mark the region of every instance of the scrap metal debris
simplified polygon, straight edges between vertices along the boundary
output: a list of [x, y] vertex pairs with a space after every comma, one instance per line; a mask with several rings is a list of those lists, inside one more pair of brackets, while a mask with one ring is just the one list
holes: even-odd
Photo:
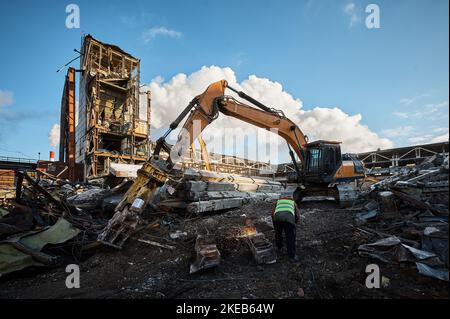
[[257, 264], [272, 264], [276, 262], [276, 256], [273, 247], [272, 243], [266, 239], [265, 235], [261, 233], [257, 233], [247, 237], [247, 242]]
[[216, 245], [214, 237], [210, 235], [198, 235], [196, 241], [195, 246], [196, 258], [194, 262], [190, 266], [190, 274], [196, 273], [201, 270], [217, 267], [220, 263], [221, 255]]
[[365, 226], [358, 229], [364, 232], [373, 234], [382, 238], [371, 243], [360, 245], [358, 249], [361, 256], [375, 258], [387, 263], [415, 263], [420, 274], [442, 280], [448, 281], [448, 216], [449, 212], [448, 195], [448, 181], [449, 175], [448, 160], [438, 156], [434, 156], [420, 165], [398, 171], [393, 175], [371, 186], [370, 190], [361, 199], [364, 204], [364, 211], [356, 215], [356, 224]]
[[[69, 199], [83, 196], [80, 194], [95, 192], [109, 195], [110, 191], [90, 184], [76, 185], [64, 180], [56, 179], [40, 178], [47, 175], [38, 174], [36, 178], [31, 177], [28, 172], [17, 171], [16, 197], [2, 203], [2, 214], [0, 221], [0, 276], [32, 266], [47, 266], [56, 264], [62, 257], [77, 258], [83, 249], [89, 248], [96, 240], [97, 235], [107, 222], [102, 212], [97, 205], [87, 205], [81, 199], [76, 202]], [[58, 244], [57, 256], [52, 251], [51, 247]], [[87, 202], [91, 201], [90, 196], [85, 196]]]
[[[91, 247], [102, 246], [98, 239], [104, 231], [115, 238], [105, 237], [103, 242], [113, 242], [117, 248], [123, 248], [127, 238], [133, 237], [142, 249], [153, 250], [159, 254], [174, 254], [163, 263], [180, 266], [181, 272], [203, 276], [213, 276], [214, 272], [204, 272], [204, 270], [217, 268], [221, 273], [224, 261], [230, 254], [242, 254], [248, 265], [258, 266], [275, 263], [281, 256], [277, 256], [272, 245], [273, 230], [269, 210], [258, 210], [247, 215], [244, 204], [273, 205], [282, 187], [280, 183], [260, 178], [251, 178], [229, 174], [199, 171], [187, 169], [177, 181], [170, 180], [158, 189], [147, 205], [140, 205], [136, 202], [129, 203], [131, 215], [115, 214], [115, 208], [123, 201], [125, 193], [131, 184], [125, 177], [123, 183], [111, 185], [94, 181], [76, 184], [60, 179], [32, 178], [30, 174], [19, 172], [18, 197], [2, 204], [0, 222], [0, 273], [7, 274], [32, 266], [48, 266], [57, 264], [63, 258], [75, 258]], [[444, 193], [448, 171], [447, 166], [431, 166], [429, 161], [424, 169], [420, 166], [399, 173], [375, 184], [350, 208], [333, 208], [335, 212], [352, 214], [354, 226], [350, 225], [356, 235], [355, 240], [362, 240], [353, 246], [357, 258], [372, 258], [395, 267], [401, 263], [415, 268], [418, 275], [448, 282], [448, 203]], [[188, 250], [195, 253], [195, 257], [184, 269], [181, 265], [185, 257], [179, 252]], [[389, 287], [395, 279], [383, 277], [384, 287]], [[239, 210], [230, 221], [226, 211]], [[312, 246], [321, 241], [313, 240], [304, 244]], [[321, 214], [321, 210], [311, 210], [310, 214]], [[252, 254], [255, 263], [248, 254], [243, 253], [248, 249]], [[321, 278], [315, 278], [316, 285], [320, 284]], [[305, 222], [305, 216], [301, 217], [301, 223]], [[334, 234], [327, 230], [326, 236]], [[42, 235], [47, 239], [38, 240]], [[318, 225], [308, 225], [315, 229]]]

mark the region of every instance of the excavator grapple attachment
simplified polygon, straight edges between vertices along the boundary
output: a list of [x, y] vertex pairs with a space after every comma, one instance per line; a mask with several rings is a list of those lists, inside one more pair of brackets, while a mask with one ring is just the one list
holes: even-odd
[[124, 243], [135, 230], [140, 220], [140, 215], [144, 210], [148, 203], [153, 197], [158, 188], [164, 184], [167, 178], [167, 174], [151, 162], [147, 162], [143, 166], [137, 173], [137, 177], [135, 181], [116, 208], [116, 212], [103, 231], [98, 237], [98, 241], [110, 246], [117, 248], [121, 248]]

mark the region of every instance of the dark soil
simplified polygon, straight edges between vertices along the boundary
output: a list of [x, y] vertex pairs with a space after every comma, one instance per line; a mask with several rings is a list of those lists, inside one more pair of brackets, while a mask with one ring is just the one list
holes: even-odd
[[[448, 298], [448, 283], [420, 275], [413, 264], [391, 265], [360, 257], [357, 251], [358, 245], [375, 240], [354, 227], [354, 218], [357, 210], [341, 209], [332, 201], [319, 202], [309, 201], [301, 204], [301, 216], [297, 233], [297, 252], [301, 259], [299, 263], [291, 263], [283, 251], [275, 264], [260, 266], [256, 265], [245, 241], [237, 236], [246, 219], [251, 218], [255, 227], [269, 239], [273, 238], [270, 215], [275, 203], [260, 203], [243, 207], [226, 213], [189, 220], [173, 215], [166, 217], [158, 228], [143, 231], [139, 235], [164, 244], [176, 246], [175, 250], [160, 248], [130, 238], [121, 251], [104, 246], [95, 250], [92, 256], [79, 263], [81, 272], [81, 287], [77, 289], [67, 289], [65, 283], [67, 274], [63, 265], [57, 268], [31, 268], [0, 278], [0, 298], [308, 298]], [[194, 245], [197, 233], [214, 233], [222, 258], [220, 267], [189, 275], [189, 266], [194, 256]], [[373, 262], [379, 265], [383, 276], [389, 278], [389, 285], [378, 289], [368, 289], [365, 285], [365, 267]], [[186, 238], [171, 240], [169, 234], [177, 230], [188, 232]]]

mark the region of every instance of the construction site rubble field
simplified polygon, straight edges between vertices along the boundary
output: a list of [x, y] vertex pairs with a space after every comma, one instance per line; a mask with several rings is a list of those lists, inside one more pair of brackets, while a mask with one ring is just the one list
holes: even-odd
[[[0, 298], [175, 298], [448, 298], [448, 157], [436, 156], [417, 166], [407, 168], [376, 183], [367, 183], [351, 207], [341, 208], [333, 199], [305, 198], [300, 203], [300, 220], [297, 226], [297, 252], [301, 262], [290, 263], [284, 251], [276, 252], [272, 246], [274, 233], [271, 216], [277, 199], [286, 185], [267, 179], [208, 174], [189, 170], [176, 188], [161, 186], [158, 203], [145, 209], [136, 228], [120, 249], [111, 247], [97, 240], [98, 236], [107, 226], [117, 204], [131, 184], [128, 178], [103, 179], [82, 184], [75, 184], [48, 174], [32, 177], [26, 172], [17, 172], [16, 198], [3, 200], [0, 205]], [[81, 288], [73, 290], [65, 288], [66, 264], [80, 265]], [[382, 273], [381, 289], [368, 289], [365, 284], [368, 264], [378, 264]]]

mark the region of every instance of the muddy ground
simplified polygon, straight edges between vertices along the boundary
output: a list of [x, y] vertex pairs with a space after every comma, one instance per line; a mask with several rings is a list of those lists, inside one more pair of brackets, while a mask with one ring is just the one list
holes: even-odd
[[[121, 251], [104, 246], [95, 250], [89, 258], [79, 262], [81, 273], [81, 289], [67, 289], [65, 285], [66, 274], [64, 266], [52, 269], [32, 268], [0, 278], [0, 298], [307, 298], [449, 298], [449, 284], [422, 276], [418, 273], [414, 264], [391, 265], [360, 257], [356, 248], [361, 244], [374, 241], [375, 237], [369, 237], [355, 228], [354, 219], [357, 209], [341, 209], [332, 201], [309, 201], [301, 204], [301, 216], [297, 233], [297, 249], [301, 262], [292, 264], [283, 251], [276, 264], [257, 266], [244, 240], [236, 237], [246, 218], [251, 218], [257, 229], [272, 240], [273, 234], [269, 217], [275, 203], [261, 203], [247, 206], [218, 215], [188, 220], [173, 216], [166, 217], [159, 227], [142, 232], [151, 240], [178, 247], [174, 250], [159, 248], [131, 239]], [[189, 266], [194, 257], [193, 248], [197, 232], [215, 234], [218, 247], [222, 255], [222, 261], [218, 268], [190, 275]], [[389, 285], [379, 289], [369, 289], [365, 287], [365, 267], [371, 263], [378, 263], [383, 276], [389, 278]], [[169, 234], [177, 230], [187, 231], [187, 238], [173, 240], [169, 239]]]

